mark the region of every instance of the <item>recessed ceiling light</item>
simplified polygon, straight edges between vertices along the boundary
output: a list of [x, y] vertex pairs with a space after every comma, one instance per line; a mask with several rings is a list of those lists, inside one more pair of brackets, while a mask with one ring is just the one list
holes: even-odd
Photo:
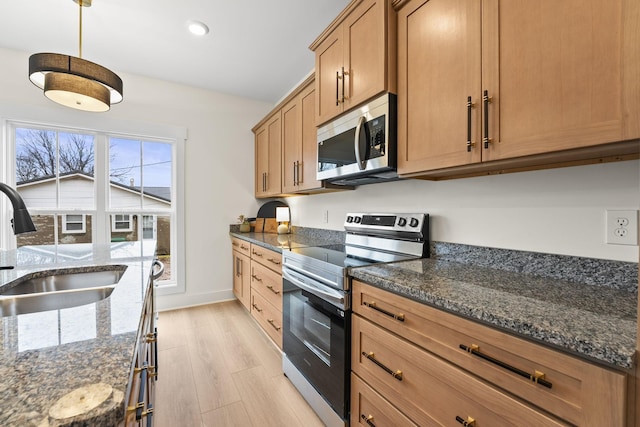
[[198, 36], [202, 36], [206, 35], [209, 31], [209, 29], [207, 25], [199, 21], [191, 20], [187, 22], [187, 24], [188, 28], [191, 33]]

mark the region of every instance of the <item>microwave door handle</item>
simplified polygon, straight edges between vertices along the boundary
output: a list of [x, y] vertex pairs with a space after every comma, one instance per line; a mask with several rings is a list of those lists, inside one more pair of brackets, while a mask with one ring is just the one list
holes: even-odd
[[361, 154], [359, 150], [359, 141], [361, 129], [366, 120], [364, 116], [361, 116], [358, 121], [356, 128], [355, 136], [354, 141], [354, 151], [357, 165], [360, 170], [364, 170], [365, 168], [366, 158], [364, 163], [361, 159]]

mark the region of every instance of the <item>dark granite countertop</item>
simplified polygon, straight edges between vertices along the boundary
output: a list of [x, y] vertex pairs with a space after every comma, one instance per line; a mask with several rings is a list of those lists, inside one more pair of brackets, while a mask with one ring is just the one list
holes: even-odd
[[[110, 296], [98, 302], [71, 308], [2, 317], [0, 323], [3, 334], [0, 347], [0, 425], [8, 427], [88, 425], [96, 427], [117, 426], [124, 418], [125, 396], [144, 299], [155, 251], [155, 242], [147, 241], [96, 245], [84, 244], [24, 247], [14, 251], [0, 252], [0, 265], [16, 265], [16, 269], [0, 272], [0, 288], [12, 286], [11, 282], [25, 275], [58, 268], [68, 268], [84, 271], [93, 271], [107, 264], [127, 265], [127, 269]], [[79, 409], [78, 399], [87, 405]]]
[[349, 270], [352, 277], [378, 287], [432, 306], [472, 319], [609, 366], [626, 369], [633, 367], [636, 342], [637, 322], [637, 292], [603, 286], [588, 285], [565, 280], [438, 259], [422, 259], [396, 263], [356, 268]]
[[[431, 245], [432, 258], [349, 269], [350, 275], [367, 283], [409, 298], [550, 346], [580, 357], [615, 368], [628, 369], [633, 367], [636, 347], [638, 290], [638, 263], [632, 263], [517, 251], [435, 242]], [[289, 235], [287, 244], [278, 241], [278, 235], [257, 233], [230, 233], [235, 236], [281, 252], [293, 247], [322, 245], [339, 238], [339, 232], [331, 231], [326, 234], [320, 228], [309, 232], [301, 228], [297, 233]]]
[[309, 228], [303, 229], [294, 227], [293, 233], [280, 235], [273, 233], [241, 233], [232, 228], [230, 232], [231, 236], [239, 238], [281, 253], [282, 251], [294, 248], [327, 245], [337, 243], [344, 243], [344, 232]]

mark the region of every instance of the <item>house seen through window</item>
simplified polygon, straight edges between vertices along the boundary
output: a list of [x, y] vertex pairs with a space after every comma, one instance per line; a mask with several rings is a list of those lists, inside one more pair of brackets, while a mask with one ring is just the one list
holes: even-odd
[[[150, 141], [111, 135], [104, 133], [79, 132], [66, 129], [40, 128], [33, 126], [14, 126], [15, 184], [33, 218], [38, 232], [17, 235], [17, 246], [34, 245], [54, 245], [84, 243], [123, 243], [151, 239], [157, 240], [157, 253], [166, 266], [170, 267], [171, 249], [175, 246], [176, 210], [173, 200], [175, 180], [174, 143], [164, 141]], [[175, 280], [169, 267], [159, 282]], [[96, 171], [104, 171], [101, 176], [96, 176]]]

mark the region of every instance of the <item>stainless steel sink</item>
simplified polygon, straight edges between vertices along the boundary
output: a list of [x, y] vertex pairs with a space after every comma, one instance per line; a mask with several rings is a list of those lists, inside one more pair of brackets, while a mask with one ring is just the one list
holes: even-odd
[[123, 265], [100, 266], [98, 271], [80, 271], [69, 269], [52, 270], [28, 275], [14, 283], [7, 285], [6, 289], [0, 290], [0, 313], [2, 317], [14, 315], [67, 308], [92, 303], [107, 298], [112, 293], [127, 267]]

